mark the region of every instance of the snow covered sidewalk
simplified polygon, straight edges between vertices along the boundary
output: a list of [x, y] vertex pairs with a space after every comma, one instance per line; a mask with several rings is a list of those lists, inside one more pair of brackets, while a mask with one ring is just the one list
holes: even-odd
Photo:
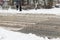
[[15, 9], [10, 9], [10, 8], [7, 10], [3, 9], [5, 10], [1, 9], [0, 8], [0, 13], [10, 13], [14, 14], [19, 13], [27, 13], [38, 14], [42, 14], [40, 13], [45, 14], [55, 14], [60, 15], [60, 8], [56, 8], [48, 9], [39, 9], [35, 10], [35, 9], [28, 10], [24, 10], [20, 11]]
[[58, 38], [48, 39], [46, 36], [45, 38], [41, 37], [35, 35], [30, 33], [31, 34], [26, 34], [18, 32], [9, 31], [5, 29], [0, 27], [0, 40], [60, 40], [60, 38]]

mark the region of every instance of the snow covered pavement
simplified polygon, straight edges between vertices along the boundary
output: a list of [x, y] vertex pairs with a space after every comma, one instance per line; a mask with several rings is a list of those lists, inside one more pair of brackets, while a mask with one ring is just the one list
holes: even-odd
[[60, 38], [58, 38], [48, 39], [46, 36], [45, 38], [37, 36], [34, 34], [29, 33], [31, 34], [25, 34], [23, 33], [10, 31], [0, 27], [0, 40], [60, 40]]
[[24, 10], [20, 11], [15, 9], [10, 9], [10, 8], [7, 10], [3, 9], [5, 10], [1, 9], [0, 8], [0, 13], [10, 13], [14, 14], [19, 13], [27, 13], [38, 14], [42, 13], [43, 14], [55, 14], [60, 15], [60, 8], [56, 8], [48, 9], [39, 9], [35, 10], [35, 9], [28, 10]]

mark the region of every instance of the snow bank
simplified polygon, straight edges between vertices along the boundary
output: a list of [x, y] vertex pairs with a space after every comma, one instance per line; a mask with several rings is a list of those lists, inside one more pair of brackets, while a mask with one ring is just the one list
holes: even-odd
[[24, 11], [26, 10], [24, 10], [21, 12], [19, 13], [29, 13], [38, 14], [42, 13], [43, 14], [53, 14], [60, 15], [60, 8], [53, 8], [51, 9], [41, 9], [33, 10], [35, 9], [29, 10]]
[[0, 13], [10, 13], [14, 14], [18, 13], [18, 11], [14, 9], [7, 9], [9, 10], [3, 9], [5, 10], [1, 9], [0, 8]]
[[54, 40], [60, 40], [60, 38], [56, 38], [56, 39], [55, 38], [51, 39], [48, 39], [46, 36], [45, 38], [41, 37], [35, 35], [30, 33], [31, 34], [26, 34], [18, 32], [9, 31], [5, 29], [1, 28], [0, 29], [0, 40]]
[[0, 9], [0, 13], [10, 13], [14, 14], [19, 13], [27, 13], [38, 14], [42, 13], [45, 14], [55, 14], [60, 15], [60, 8], [56, 8], [48, 9], [39, 9], [35, 10], [35, 9], [28, 10], [24, 10], [20, 11], [15, 9], [10, 9], [10, 8], [7, 10]]

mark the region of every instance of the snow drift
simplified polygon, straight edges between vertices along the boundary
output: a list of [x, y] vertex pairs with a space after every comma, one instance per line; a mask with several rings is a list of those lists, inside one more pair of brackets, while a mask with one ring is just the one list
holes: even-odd
[[31, 34], [25, 34], [23, 33], [10, 31], [0, 27], [0, 40], [60, 40], [60, 38], [58, 38], [48, 39], [46, 36], [45, 38], [37, 36], [34, 34], [29, 33]]

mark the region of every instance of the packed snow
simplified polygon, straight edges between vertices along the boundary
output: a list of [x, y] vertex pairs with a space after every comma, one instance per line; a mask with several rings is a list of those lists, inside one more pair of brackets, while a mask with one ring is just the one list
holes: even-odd
[[46, 36], [45, 38], [37, 36], [36, 35], [31, 33], [27, 34], [22, 33], [20, 32], [16, 32], [10, 31], [6, 29], [0, 27], [0, 40], [60, 40], [60, 38], [58, 38], [48, 39]]
[[0, 13], [10, 13], [14, 14], [19, 13], [27, 13], [38, 14], [42, 13], [43, 14], [55, 14], [60, 15], [60, 8], [56, 8], [48, 9], [40, 9], [34, 10], [36, 9], [27, 10], [23, 10], [21, 11], [14, 9], [9, 8], [8, 10], [6, 9], [2, 10], [4, 9], [0, 9]]

